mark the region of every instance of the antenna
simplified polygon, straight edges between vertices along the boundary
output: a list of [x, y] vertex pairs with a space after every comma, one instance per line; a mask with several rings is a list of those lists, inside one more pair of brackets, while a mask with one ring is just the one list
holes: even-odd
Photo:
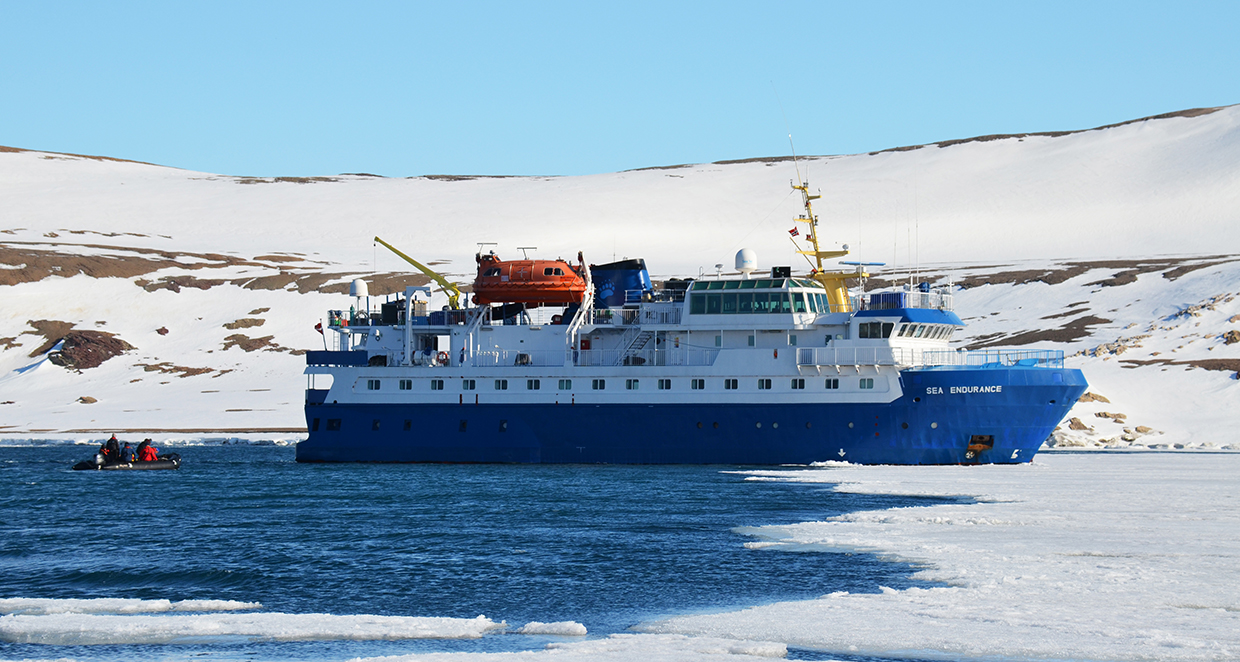
[[481, 254], [485, 246], [497, 246], [497, 242], [477, 242], [478, 248], [478, 253]]
[[523, 259], [529, 260], [527, 250], [537, 250], [537, 247], [530, 247], [518, 247], [517, 249], [523, 252]]

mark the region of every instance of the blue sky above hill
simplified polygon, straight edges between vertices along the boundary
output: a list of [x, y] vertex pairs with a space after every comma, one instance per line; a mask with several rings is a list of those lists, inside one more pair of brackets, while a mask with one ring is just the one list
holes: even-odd
[[1240, 103], [1240, 2], [1061, 2], [788, 2], [772, 4], [733, 2], [447, 2], [0, 2], [0, 146], [103, 155], [230, 175], [299, 176], [362, 172], [393, 176], [432, 174], [591, 174], [643, 167], [788, 154], [790, 132], [800, 154], [846, 154], [985, 134], [1081, 129], [1187, 108]]

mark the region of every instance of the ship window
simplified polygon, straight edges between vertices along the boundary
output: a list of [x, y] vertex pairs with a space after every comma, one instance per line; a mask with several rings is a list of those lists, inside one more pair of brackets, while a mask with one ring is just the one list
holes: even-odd
[[715, 347], [721, 347], [722, 345], [722, 336], [720, 335], [716, 335], [715, 338]]
[[549, 276], [554, 275], [554, 269], [550, 267], [546, 267], [548, 268], [544, 268], [544, 272], [543, 272], [545, 276]]
[[723, 289], [724, 285], [724, 281], [709, 281], [707, 289], [712, 290], [719, 290]]
[[412, 386], [412, 380], [408, 379], [400, 379], [399, 382], [399, 390], [411, 390]]
[[592, 379], [592, 390], [605, 390], [605, 379]]
[[770, 295], [767, 293], [754, 293], [753, 313], [766, 313], [771, 312], [770, 305]]
[[444, 390], [444, 380], [440, 379], [431, 379], [430, 382], [430, 389], [434, 391], [435, 390]]
[[721, 294], [706, 294], [706, 314], [720, 314], [721, 310]]
[[744, 281], [740, 281], [740, 289], [754, 289], [757, 285], [758, 281], [752, 280], [746, 280]]
[[901, 326], [899, 333], [899, 337], [907, 337], [911, 336], [914, 329], [916, 325], [909, 324], [905, 324]]
[[572, 379], [559, 379], [558, 382], [558, 390], [571, 390], [572, 386]]
[[404, 431], [411, 431], [412, 429], [412, 420], [410, 419], [404, 419], [404, 428], [403, 426]]
[[891, 335], [894, 328], [894, 323], [882, 323], [881, 327], [882, 331], [881, 338], [889, 338]]
[[790, 294], [779, 293], [772, 296], [773, 301], [778, 299], [779, 310], [778, 312], [787, 314], [792, 312], [792, 307], [790, 298]]
[[704, 379], [691, 379], [691, 389], [696, 390], [704, 390], [705, 381]]
[[705, 314], [705, 299], [706, 295], [702, 294], [695, 294], [697, 293], [691, 295], [690, 308], [690, 314]]
[[494, 382], [494, 390], [507, 390], [508, 386], [508, 379], [495, 379]]
[[832, 312], [828, 301], [826, 296], [820, 293], [816, 295], [819, 300], [820, 312]]
[[[741, 314], [749, 314], [755, 312], [753, 304], [754, 296], [752, 292], [743, 292], [738, 294], [738, 301], [737, 312]], [[753, 281], [745, 281], [749, 283]]]
[[801, 313], [807, 312], [805, 298], [803, 293], [798, 292], [791, 294], [794, 312]]
[[761, 289], [765, 289], [773, 287], [778, 287], [778, 285], [773, 285], [773, 281], [765, 279], [756, 281], [757, 283], [756, 288]]
[[815, 313], [819, 312], [817, 304], [817, 295], [814, 293], [808, 293], [808, 305], [811, 312]]
[[540, 390], [540, 379], [527, 379], [527, 390]]
[[476, 386], [475, 380], [471, 379], [462, 379], [462, 390], [475, 390]]
[[[722, 313], [727, 314], [734, 314], [738, 312], [738, 294], [734, 292], [729, 292], [722, 295]], [[730, 281], [734, 283], [739, 281]]]
[[505, 432], [508, 426], [508, 422], [505, 418], [499, 421], [499, 432]]
[[724, 289], [727, 290], [739, 289], [740, 287], [741, 281], [731, 280], [729, 281], [724, 281]]
[[380, 419], [372, 419], [372, 431], [376, 431], [380, 430]]
[[839, 378], [827, 378], [825, 381], [825, 388], [832, 390], [839, 388]]
[[785, 280], [781, 279], [777, 279], [772, 281], [769, 287], [776, 288], [783, 288], [785, 285]]
[[805, 380], [802, 378], [792, 378], [791, 381], [791, 388], [794, 390], [803, 390], [805, 387]]
[[311, 431], [319, 431], [320, 420], [319, 418], [313, 418], [311, 427]]
[[790, 334], [788, 337], [788, 344], [791, 346], [797, 346], [797, 336], [794, 334]]
[[380, 390], [380, 380], [376, 379], [367, 379], [367, 386], [368, 390]]
[[658, 390], [671, 390], [671, 379], [658, 379]]
[[772, 387], [772, 380], [761, 378], [757, 380], [758, 390], [770, 390]]
[[748, 346], [752, 347], [756, 346], [756, 336], [752, 334], [748, 336]]
[[341, 429], [341, 425], [342, 419], [336, 418], [338, 419], [327, 419], [326, 424], [326, 431], [338, 431]]
[[626, 390], [638, 390], [640, 380], [636, 379], [626, 379]]
[[874, 378], [861, 378], [859, 385], [861, 389], [874, 389]]
[[724, 379], [724, 386], [725, 390], [738, 390], [738, 379]]
[[915, 332], [915, 338], [922, 338], [926, 329], [926, 325], [918, 325], [918, 326]]
[[486, 271], [483, 275], [485, 277], [492, 277], [499, 276], [501, 272], [501, 268], [493, 268]]
[[459, 423], [459, 432], [463, 433], [467, 431], [467, 420], [461, 419]]

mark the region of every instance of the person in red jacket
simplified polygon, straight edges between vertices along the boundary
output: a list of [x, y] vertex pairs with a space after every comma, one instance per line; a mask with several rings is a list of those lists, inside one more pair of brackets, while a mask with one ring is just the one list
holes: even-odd
[[137, 461], [143, 462], [156, 461], [158, 458], [158, 449], [151, 445], [151, 439], [147, 438], [137, 447]]

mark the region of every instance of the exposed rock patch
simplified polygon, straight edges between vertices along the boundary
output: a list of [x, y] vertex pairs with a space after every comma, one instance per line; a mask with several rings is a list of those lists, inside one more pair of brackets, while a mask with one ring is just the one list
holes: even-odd
[[265, 323], [265, 319], [259, 318], [243, 318], [223, 325], [225, 329], [234, 330], [261, 326]]
[[55, 320], [35, 320], [27, 323], [37, 330], [33, 332], [28, 331], [24, 333], [40, 335], [45, 339], [44, 343], [27, 355], [32, 358], [48, 352], [58, 342], [62, 339], [74, 328], [74, 324]]
[[93, 404], [97, 402], [96, 398], [89, 396], [82, 396], [78, 398], [78, 402], [84, 404]]
[[168, 335], [169, 331], [166, 327], [160, 327], [160, 328], [156, 330], [156, 333], [162, 336]]
[[1093, 331], [1090, 327], [1111, 323], [1111, 320], [1091, 315], [1086, 315], [1065, 324], [1057, 329], [1046, 329], [1029, 331], [997, 339], [980, 342], [975, 342], [969, 345], [967, 349], [979, 349], [988, 347], [1026, 345], [1041, 342], [1059, 342], [1064, 343], [1073, 342], [1089, 336]]
[[145, 364], [141, 363], [135, 364], [135, 367], [141, 367], [147, 372], [158, 372], [162, 374], [176, 374], [182, 377], [187, 377], [210, 373], [216, 371], [211, 368], [196, 368], [174, 365], [169, 362], [162, 362], [155, 364]]
[[1240, 342], [1240, 331], [1235, 330], [1231, 330], [1222, 335], [1222, 337], [1224, 344], [1228, 345]]
[[1096, 394], [1089, 392], [1087, 392], [1078, 399], [1079, 403], [1096, 402], [1110, 403], [1109, 399], [1101, 395]]
[[48, 360], [53, 364], [79, 371], [100, 366], [104, 362], [127, 351], [135, 349], [133, 346], [110, 333], [90, 330], [71, 331], [64, 336], [61, 349], [50, 354]]

